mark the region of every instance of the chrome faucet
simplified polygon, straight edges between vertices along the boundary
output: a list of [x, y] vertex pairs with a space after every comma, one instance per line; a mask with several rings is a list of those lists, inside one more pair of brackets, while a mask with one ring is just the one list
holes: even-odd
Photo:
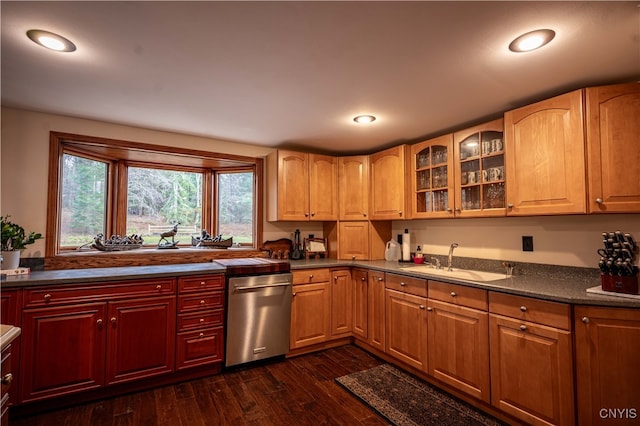
[[458, 243], [452, 243], [450, 246], [448, 257], [448, 266], [447, 271], [451, 271], [453, 270], [452, 268], [453, 252], [455, 248], [459, 246]]

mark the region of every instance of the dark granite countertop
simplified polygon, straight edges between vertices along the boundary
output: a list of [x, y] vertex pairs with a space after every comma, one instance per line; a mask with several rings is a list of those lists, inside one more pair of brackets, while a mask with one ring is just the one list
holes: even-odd
[[[516, 265], [515, 275], [500, 280], [485, 282], [479, 282], [451, 277], [444, 278], [422, 271], [413, 271], [406, 268], [416, 265], [404, 263], [381, 261], [353, 261], [330, 259], [291, 260], [291, 270], [315, 268], [357, 267], [423, 278], [443, 281], [512, 294], [574, 304], [611, 306], [640, 308], [640, 298], [630, 298], [615, 294], [607, 295], [588, 293], [586, 289], [600, 286], [600, 278], [599, 271], [594, 269], [541, 265]], [[225, 267], [214, 262], [205, 263], [177, 264], [157, 266], [140, 266], [44, 271], [34, 271], [27, 275], [11, 276], [1, 281], [1, 288], [8, 288], [111, 281], [120, 281], [124, 279], [140, 279], [173, 276], [182, 276], [225, 272]], [[499, 261], [488, 261], [480, 259], [456, 258], [456, 264], [465, 269], [473, 269], [500, 273], [504, 271]]]

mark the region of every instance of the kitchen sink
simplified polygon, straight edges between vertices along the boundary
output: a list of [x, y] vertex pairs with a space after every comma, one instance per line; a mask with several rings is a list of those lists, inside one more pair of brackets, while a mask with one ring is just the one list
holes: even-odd
[[474, 270], [454, 269], [449, 272], [446, 268], [438, 269], [428, 265], [421, 265], [419, 266], [410, 266], [402, 269], [413, 272], [417, 272], [436, 276], [470, 280], [472, 281], [485, 282], [500, 280], [507, 278], [506, 274], [494, 273]]

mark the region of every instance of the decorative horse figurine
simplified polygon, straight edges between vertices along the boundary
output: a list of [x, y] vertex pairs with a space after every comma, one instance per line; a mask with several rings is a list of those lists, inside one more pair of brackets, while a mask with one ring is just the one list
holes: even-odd
[[[178, 226], [182, 223], [178, 222], [175, 222], [171, 230], [163, 233], [161, 233], [159, 242], [158, 243], [158, 247], [163, 248], [175, 248], [179, 241], [177, 243], [175, 240], [175, 236], [178, 231]], [[166, 239], [171, 236], [172, 241], [170, 242]], [[164, 244], [162, 243], [163, 239], [165, 242]]]

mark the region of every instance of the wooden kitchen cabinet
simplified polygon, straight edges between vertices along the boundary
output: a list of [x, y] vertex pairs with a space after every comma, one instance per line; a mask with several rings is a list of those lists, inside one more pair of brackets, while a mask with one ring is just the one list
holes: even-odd
[[428, 343], [427, 338], [427, 284], [426, 280], [391, 274], [386, 274], [385, 303], [385, 352], [398, 360], [419, 370], [427, 372], [428, 357], [427, 352]]
[[449, 218], [453, 217], [455, 203], [453, 193], [454, 184], [453, 165], [453, 141], [451, 133], [440, 137], [412, 145], [410, 151], [411, 174], [410, 179], [411, 219], [430, 218]]
[[381, 351], [385, 351], [385, 273], [377, 271], [368, 271], [368, 305], [367, 320], [368, 336], [367, 343], [372, 347]]
[[585, 306], [576, 306], [574, 311], [575, 325], [576, 380], [578, 416], [577, 425], [628, 425], [637, 424], [640, 417], [639, 395], [640, 383], [640, 369], [638, 369], [638, 355], [640, 351], [640, 310], [632, 309]]
[[347, 221], [349, 222], [342, 221], [338, 223], [338, 259], [355, 260], [365, 260], [369, 259], [370, 235], [370, 223], [367, 221]]
[[331, 336], [337, 337], [352, 334], [353, 310], [351, 272], [349, 269], [331, 270]]
[[505, 202], [505, 157], [503, 132], [504, 128], [503, 119], [500, 119], [455, 132], [453, 136], [454, 151], [455, 201], [455, 217], [489, 217], [502, 216], [506, 215]]
[[321, 221], [338, 220], [338, 162], [336, 157], [283, 150], [278, 150], [267, 156], [268, 212], [268, 221]]
[[497, 408], [529, 424], [574, 425], [574, 396], [573, 353], [570, 306], [560, 303], [490, 292], [489, 297], [489, 324], [491, 379], [491, 403]]
[[35, 287], [23, 291], [22, 338], [24, 349], [21, 355], [21, 373], [20, 384], [21, 402], [29, 402], [98, 388], [111, 384], [127, 382], [161, 375], [175, 371], [175, 305], [176, 279], [161, 278], [117, 283], [98, 283]]
[[369, 189], [370, 215], [370, 220], [400, 220], [409, 218], [407, 214], [407, 203], [405, 193], [405, 163], [407, 155], [407, 145], [399, 145], [377, 153], [371, 154], [369, 158], [370, 163], [370, 185]]
[[182, 277], [178, 278], [178, 307], [176, 345], [176, 370], [181, 370], [193, 367], [224, 362], [224, 349], [225, 299], [224, 295], [225, 287], [225, 277], [221, 274], [213, 275]]
[[589, 187], [589, 198], [588, 205], [590, 213], [640, 213], [640, 146], [639, 142], [640, 124], [640, 83], [635, 83], [586, 88], [587, 148]]
[[[11, 325], [21, 328], [22, 289], [2, 289], [0, 293], [0, 324]], [[20, 354], [21, 348], [21, 336], [17, 336], [11, 344], [11, 349], [10, 353], [11, 361], [11, 373], [13, 378], [11, 386], [12, 391], [9, 394], [8, 406], [18, 404], [20, 382], [19, 377]]]
[[331, 333], [331, 286], [329, 269], [312, 269], [308, 270], [293, 271], [293, 294], [291, 310], [290, 349], [296, 349], [311, 345], [325, 342], [330, 339]]
[[130, 300], [108, 302], [107, 345], [106, 374], [106, 384], [116, 384], [156, 376], [174, 371], [175, 363], [175, 335], [176, 301], [175, 296], [167, 296]]
[[428, 369], [429, 375], [475, 398], [490, 403], [489, 335], [488, 304], [486, 290], [429, 280], [428, 320]]
[[66, 306], [25, 309], [23, 313], [23, 325], [22, 329], [23, 343], [20, 384], [21, 402], [29, 402], [101, 387], [105, 383], [106, 344], [107, 329], [109, 322], [107, 316], [107, 303], [74, 304]]
[[358, 268], [352, 270], [352, 275], [353, 315], [353, 334], [356, 339], [366, 341], [368, 336], [368, 271], [363, 269], [356, 269]]
[[578, 90], [504, 113], [505, 172], [507, 179], [506, 191], [507, 215], [534, 215], [586, 213], [586, 184], [583, 107], [583, 90]]
[[340, 201], [339, 206], [339, 220], [355, 221], [368, 219], [369, 205], [369, 157], [365, 155], [338, 157], [338, 175], [339, 197]]

